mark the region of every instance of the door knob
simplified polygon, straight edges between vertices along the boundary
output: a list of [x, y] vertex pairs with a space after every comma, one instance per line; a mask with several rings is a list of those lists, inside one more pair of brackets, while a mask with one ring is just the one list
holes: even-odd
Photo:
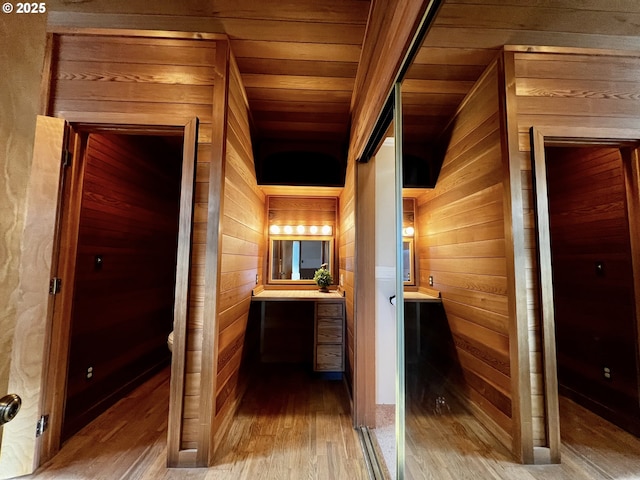
[[17, 414], [21, 407], [21, 399], [18, 395], [14, 394], [8, 394], [1, 398], [0, 399], [0, 425], [7, 423], [13, 419]]

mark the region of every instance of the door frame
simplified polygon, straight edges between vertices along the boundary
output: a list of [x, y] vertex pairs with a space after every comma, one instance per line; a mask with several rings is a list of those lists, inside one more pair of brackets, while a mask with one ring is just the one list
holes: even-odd
[[[622, 148], [629, 147], [630, 156], [623, 158], [627, 196], [627, 203], [632, 252], [640, 252], [640, 222], [631, 220], [640, 217], [640, 207], [637, 203], [640, 185], [640, 129], [622, 129], [558, 126], [532, 127], [530, 131], [531, 145], [531, 157], [534, 203], [533, 207], [536, 229], [540, 330], [542, 349], [545, 426], [547, 434], [547, 446], [552, 463], [560, 463], [560, 428], [556, 346], [549, 214], [545, 146], [610, 146]], [[640, 321], [638, 317], [640, 310], [640, 259], [637, 254], [632, 256], [633, 264], [637, 331], [640, 332]], [[635, 197], [636, 202], [631, 201]]]
[[183, 137], [182, 169], [174, 312], [174, 334], [169, 405], [168, 438], [168, 455], [178, 455], [182, 426], [183, 397], [185, 376], [187, 321], [193, 218], [198, 126], [198, 117], [174, 116], [154, 116], [143, 114], [128, 114], [93, 112], [62, 112], [60, 116], [71, 126], [73, 134], [69, 135], [69, 150], [71, 154], [71, 167], [60, 176], [67, 176], [63, 181], [56, 208], [55, 230], [42, 233], [54, 238], [51, 266], [39, 265], [51, 278], [60, 277], [65, 286], [54, 297], [47, 316], [43, 343], [44, 349], [40, 399], [40, 412], [49, 416], [49, 429], [44, 432], [36, 446], [33, 465], [34, 469], [57, 453], [60, 448], [67, 376], [71, 311], [73, 297], [78, 229], [84, 165], [82, 142], [87, 133], [105, 133], [151, 135], [174, 135]]

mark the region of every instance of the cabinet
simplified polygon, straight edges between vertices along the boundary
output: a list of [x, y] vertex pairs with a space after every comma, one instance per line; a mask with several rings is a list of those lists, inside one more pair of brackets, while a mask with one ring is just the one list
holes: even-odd
[[[316, 290], [269, 290], [259, 289], [252, 292], [252, 302], [260, 302], [260, 352], [262, 361], [292, 361], [312, 358], [313, 370], [324, 374], [328, 377], [340, 377], [345, 369], [345, 300], [343, 294], [335, 292], [323, 293]], [[313, 349], [311, 352], [311, 329], [313, 329]], [[277, 335], [269, 334], [279, 328], [281, 332]], [[267, 303], [271, 311], [267, 314]], [[282, 357], [285, 352], [287, 357]]]
[[316, 302], [315, 307], [314, 336], [314, 346], [315, 350], [314, 363], [314, 370], [320, 372], [344, 372], [344, 303]]

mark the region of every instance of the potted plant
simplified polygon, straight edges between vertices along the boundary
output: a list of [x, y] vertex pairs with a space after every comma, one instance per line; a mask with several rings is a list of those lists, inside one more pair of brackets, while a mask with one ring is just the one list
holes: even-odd
[[330, 273], [326, 268], [328, 264], [324, 262], [319, 269], [315, 271], [313, 280], [315, 281], [319, 288], [319, 291], [323, 292], [327, 292], [329, 291], [328, 287], [334, 282]]

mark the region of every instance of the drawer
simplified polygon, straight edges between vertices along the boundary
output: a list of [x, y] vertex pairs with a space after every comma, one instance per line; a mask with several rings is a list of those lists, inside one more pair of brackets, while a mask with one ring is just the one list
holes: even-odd
[[317, 307], [317, 317], [343, 317], [343, 307], [342, 303], [326, 303], [318, 302]]
[[341, 318], [317, 318], [316, 335], [316, 341], [318, 344], [325, 343], [343, 343], [343, 322]]
[[343, 365], [343, 349], [342, 345], [318, 345], [316, 349], [316, 360], [315, 371], [325, 371], [342, 372], [344, 368]]

